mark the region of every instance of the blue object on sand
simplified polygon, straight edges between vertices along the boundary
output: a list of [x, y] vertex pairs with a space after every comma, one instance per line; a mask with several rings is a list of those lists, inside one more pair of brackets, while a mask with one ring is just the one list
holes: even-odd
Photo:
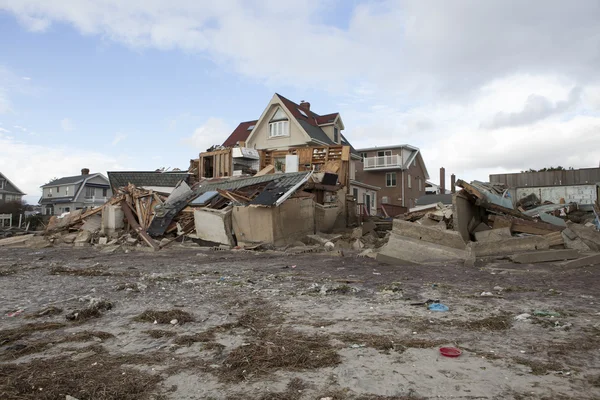
[[445, 312], [449, 310], [449, 309], [446, 305], [439, 303], [434, 303], [429, 305], [429, 310], [434, 311]]

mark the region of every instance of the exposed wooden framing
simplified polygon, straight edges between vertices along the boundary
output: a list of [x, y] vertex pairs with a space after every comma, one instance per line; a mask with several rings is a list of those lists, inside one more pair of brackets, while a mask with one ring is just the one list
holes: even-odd
[[156, 250], [159, 250], [159, 246], [147, 233], [139, 224], [136, 220], [131, 207], [125, 200], [122, 200], [120, 204], [129, 224], [136, 232], [142, 239], [145, 242], [151, 247]]

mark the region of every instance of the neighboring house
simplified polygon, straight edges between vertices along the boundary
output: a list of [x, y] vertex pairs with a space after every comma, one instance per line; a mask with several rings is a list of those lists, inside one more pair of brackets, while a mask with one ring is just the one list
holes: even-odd
[[[372, 186], [382, 187], [378, 194], [377, 207], [386, 206], [410, 208], [414, 207], [417, 199], [425, 194], [425, 183], [430, 178], [419, 148], [408, 145], [389, 146], [357, 149], [361, 156], [363, 163], [357, 163], [356, 180]], [[388, 212], [397, 212], [397, 210], [391, 210]]]
[[104, 204], [112, 195], [108, 179], [103, 175], [99, 173], [90, 173], [89, 169], [85, 168], [81, 170], [81, 175], [60, 178], [41, 186], [42, 190], [42, 196], [39, 202], [42, 206], [44, 215], [57, 215], [79, 209], [95, 207]]
[[25, 194], [13, 183], [4, 175], [0, 171], [0, 204], [11, 202], [21, 202], [22, 198]]

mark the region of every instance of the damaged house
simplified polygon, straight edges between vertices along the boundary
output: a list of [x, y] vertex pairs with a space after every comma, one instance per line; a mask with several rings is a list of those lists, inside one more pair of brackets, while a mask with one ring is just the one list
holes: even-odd
[[355, 171], [360, 160], [360, 156], [347, 140], [342, 132], [345, 128], [341, 115], [337, 113], [320, 115], [311, 110], [310, 103], [302, 101], [299, 105], [276, 93], [271, 99], [259, 119], [240, 123], [227, 139], [219, 146], [214, 146], [209, 151], [201, 153], [198, 160], [192, 160], [190, 170], [194, 171], [199, 180], [259, 175], [273, 173], [315, 171], [304, 189], [314, 194], [317, 205], [316, 216], [319, 227], [326, 232], [336, 227], [345, 227], [356, 211], [354, 192], [349, 187], [356, 187], [369, 192], [374, 199], [380, 186], [366, 184], [356, 179]]

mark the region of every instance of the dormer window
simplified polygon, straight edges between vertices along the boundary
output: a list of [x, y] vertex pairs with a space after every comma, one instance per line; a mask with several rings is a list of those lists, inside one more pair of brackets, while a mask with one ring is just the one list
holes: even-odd
[[287, 116], [284, 111], [279, 107], [271, 119], [269, 125], [269, 137], [272, 138], [276, 137], [289, 136], [289, 120]]
[[333, 140], [335, 143], [339, 143], [339, 131], [337, 127], [338, 126], [334, 126], [334, 135]]
[[5, 181], [2, 179], [0, 179], [0, 189], [4, 189], [5, 187]]

